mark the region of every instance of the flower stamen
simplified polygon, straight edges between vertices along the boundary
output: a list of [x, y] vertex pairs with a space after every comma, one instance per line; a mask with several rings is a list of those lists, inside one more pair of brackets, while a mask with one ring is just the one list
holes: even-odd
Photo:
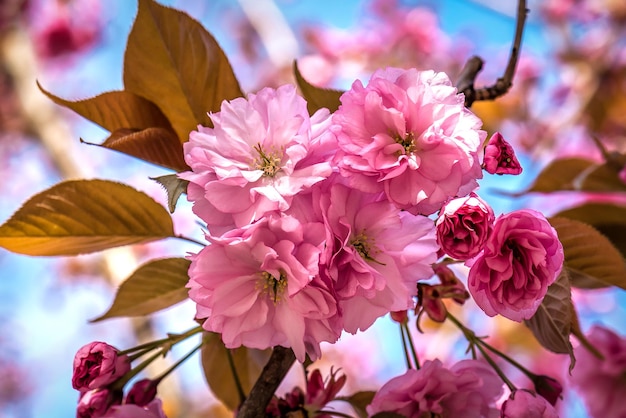
[[266, 153], [263, 149], [260, 143], [252, 148], [259, 153], [259, 158], [255, 161], [254, 168], [263, 171], [263, 176], [268, 177], [273, 177], [281, 170], [281, 166], [282, 156], [278, 153]]
[[275, 305], [279, 303], [282, 299], [282, 296], [287, 285], [287, 277], [285, 273], [281, 270], [279, 278], [277, 278], [267, 271], [260, 272], [261, 277], [259, 285], [262, 294], [267, 293], [273, 301]]
[[[395, 142], [399, 144], [403, 147], [405, 156], [411, 154], [415, 152], [417, 148], [415, 141], [415, 136], [413, 132], [408, 132], [403, 136], [397, 134], [394, 138]], [[400, 156], [403, 153], [399, 152]]]
[[350, 241], [350, 244], [357, 252], [362, 258], [368, 261], [374, 262], [381, 265], [385, 265], [384, 263], [380, 262], [373, 257], [371, 253], [378, 253], [381, 251], [375, 246], [375, 242], [374, 238], [368, 237], [365, 232], [365, 230], [363, 230]]

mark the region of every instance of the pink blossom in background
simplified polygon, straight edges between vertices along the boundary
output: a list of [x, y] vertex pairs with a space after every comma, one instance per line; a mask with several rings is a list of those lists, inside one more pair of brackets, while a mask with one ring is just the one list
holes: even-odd
[[324, 179], [331, 173], [331, 166], [324, 156], [317, 157], [313, 155], [317, 146], [327, 150], [326, 141], [319, 136], [328, 135], [325, 128], [330, 122], [328, 109], [321, 109], [309, 118], [305, 100], [298, 95], [294, 85], [285, 85], [277, 89], [265, 88], [255, 94], [250, 94], [248, 99], [237, 98], [229, 102], [223, 102], [220, 112], [210, 115], [215, 128], [199, 127], [197, 131], [191, 132], [189, 141], [184, 144], [185, 159], [192, 171], [179, 174], [181, 178], [189, 180], [188, 199], [194, 203], [193, 209], [195, 214], [208, 223], [210, 230], [223, 231], [233, 226], [241, 227], [260, 218], [268, 212], [288, 209], [294, 195]]
[[400, 211], [386, 200], [380, 201], [379, 196], [350, 188], [340, 183], [334, 183], [328, 192], [322, 193], [320, 198], [327, 230], [326, 247], [322, 258], [323, 272], [331, 278], [339, 303], [344, 329], [351, 333], [368, 328], [377, 318], [390, 312], [414, 308], [413, 297], [416, 293], [416, 281], [431, 277], [433, 273], [431, 265], [437, 258], [438, 247], [435, 236], [434, 222], [429, 218]]
[[321, 341], [335, 342], [339, 336], [341, 327], [337, 323], [337, 303], [330, 288], [318, 274], [319, 259], [324, 243], [325, 233], [322, 223], [302, 223], [292, 216], [278, 215], [268, 218], [264, 218], [253, 224], [230, 232], [219, 238], [207, 237], [211, 243], [198, 253], [190, 256], [192, 263], [189, 270], [189, 296], [197, 305], [197, 318], [207, 318], [203, 325], [206, 330], [220, 333], [227, 348], [243, 346], [263, 349], [278, 345], [292, 348], [299, 361], [304, 362], [306, 353], [314, 360], [321, 355], [319, 345]]
[[501, 418], [559, 418], [558, 412], [556, 410], [549, 402], [542, 397], [526, 390], [518, 390], [513, 392], [503, 404], [501, 408]]
[[618, 176], [621, 181], [626, 184], [626, 166], [620, 170]]
[[115, 347], [103, 342], [91, 342], [80, 348], [74, 357], [72, 383], [73, 388], [80, 391], [84, 391], [103, 387], [113, 382], [121, 377], [131, 369], [129, 357], [125, 355], [118, 355], [119, 351]]
[[454, 197], [466, 195], [477, 187], [476, 180], [482, 177], [478, 156], [479, 149], [486, 135], [480, 128], [483, 122], [464, 106], [463, 95], [457, 93], [446, 74], [432, 71], [403, 70], [396, 68], [388, 68], [374, 73], [366, 87], [359, 81], [355, 81], [350, 90], [342, 95], [340, 108], [333, 114], [331, 130], [336, 134], [339, 147], [335, 160], [342, 174], [350, 179], [350, 186], [372, 193], [383, 192], [394, 205], [415, 214], [431, 214], [440, 209], [442, 205]]
[[473, 191], [470, 195], [450, 201], [442, 208], [436, 222], [438, 242], [447, 255], [460, 260], [466, 260], [475, 256], [481, 251], [492, 230], [495, 217], [493, 211], [489, 205], [477, 195]]
[[432, 361], [426, 360], [419, 370], [410, 369], [403, 375], [393, 378], [382, 386], [367, 409], [368, 414], [372, 416], [380, 412], [392, 412], [400, 414], [408, 418], [421, 418], [433, 414], [437, 416], [476, 418], [485, 417], [494, 418], [498, 416], [498, 411], [495, 407], [495, 402], [502, 395], [503, 386], [500, 379], [489, 365], [475, 360], [463, 360], [448, 369], [437, 359]]
[[114, 392], [107, 389], [98, 388], [86, 391], [85, 393], [81, 394], [77, 407], [76, 418], [94, 418], [103, 417], [112, 405], [120, 404], [122, 399], [121, 392]]
[[162, 404], [160, 399], [155, 399], [143, 407], [138, 405], [128, 404], [112, 406], [102, 418], [167, 418], [162, 408]]
[[507, 174], [516, 175], [521, 174], [522, 168], [516, 156], [513, 148], [502, 136], [498, 131], [491, 136], [485, 149], [483, 164], [486, 171], [491, 174]]
[[520, 322], [533, 316], [546, 294], [548, 286], [556, 280], [562, 268], [564, 258], [563, 249], [556, 232], [541, 213], [531, 210], [517, 210], [496, 218], [493, 231], [482, 252], [470, 262], [471, 266], [468, 277], [468, 286], [470, 293], [480, 308], [489, 316], [499, 314], [512, 320]]
[[576, 347], [574, 351], [577, 361], [571, 377], [571, 382], [583, 399], [588, 411], [593, 418], [610, 417], [621, 417], [626, 416], [626, 404], [624, 397], [626, 393], [626, 339], [607, 328], [596, 325], [590, 329], [586, 339], [603, 355], [605, 359], [599, 359], [582, 345]]

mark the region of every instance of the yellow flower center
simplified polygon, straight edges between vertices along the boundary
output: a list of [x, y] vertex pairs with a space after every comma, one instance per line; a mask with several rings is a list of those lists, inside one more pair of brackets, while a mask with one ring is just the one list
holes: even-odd
[[[403, 137], [398, 134], [394, 137], [395, 142], [399, 144], [403, 147], [405, 156], [415, 152], [417, 148], [415, 141], [415, 136], [413, 132], [407, 132]], [[399, 156], [403, 153], [399, 152]]]
[[274, 177], [277, 172], [281, 170], [282, 153], [277, 151], [271, 152], [265, 152], [262, 147], [260, 143], [254, 147], [254, 150], [258, 152], [259, 156], [254, 162], [254, 169], [262, 170], [265, 177]]
[[260, 272], [260, 279], [258, 285], [262, 294], [267, 294], [271, 298], [275, 305], [279, 303], [282, 299], [283, 294], [285, 289], [287, 285], [287, 276], [282, 270], [278, 279], [267, 271]]
[[380, 253], [380, 250], [375, 246], [375, 242], [374, 238], [366, 236], [367, 235], [364, 229], [350, 241], [350, 245], [354, 248], [361, 257], [367, 261], [374, 262], [381, 265], [385, 265], [385, 264], [376, 260], [373, 255]]

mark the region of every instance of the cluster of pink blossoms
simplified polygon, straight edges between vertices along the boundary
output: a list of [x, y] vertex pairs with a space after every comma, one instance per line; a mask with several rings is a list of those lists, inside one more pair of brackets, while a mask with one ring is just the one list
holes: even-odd
[[[527, 317], [526, 303], [536, 307], [560, 269], [558, 239], [543, 216], [526, 211], [494, 221], [493, 211], [473, 193], [482, 174], [480, 158], [486, 133], [480, 129], [481, 121], [464, 106], [464, 100], [444, 73], [390, 68], [374, 73], [366, 87], [358, 80], [341, 98], [341, 107], [332, 115], [324, 108], [309, 116], [305, 100], [297, 94], [295, 87], [288, 84], [277, 89], [269, 88], [222, 104], [221, 111], [210, 115], [214, 127], [199, 127], [184, 146], [185, 160], [192, 170], [179, 176], [189, 181], [188, 196], [195, 214], [207, 223], [207, 247], [191, 256], [189, 292], [205, 329], [220, 333], [226, 346], [265, 348], [278, 345], [292, 348], [299, 360], [320, 358], [320, 342], [335, 342], [344, 330], [351, 333], [369, 328], [376, 319], [388, 313], [415, 308], [416, 284], [433, 276], [433, 265], [444, 252], [466, 260], [475, 256], [474, 294], [480, 306], [518, 320], [505, 307], [521, 305], [511, 294], [515, 288], [521, 293], [523, 317]], [[502, 143], [489, 149], [489, 165], [520, 166], [511, 151], [502, 153]], [[428, 217], [456, 198], [464, 200], [453, 211], [442, 209], [441, 216], [463, 218], [461, 222], [441, 220], [436, 223]], [[481, 282], [496, 278], [497, 285], [483, 289]], [[527, 240], [517, 235], [523, 232], [531, 234]], [[517, 225], [511, 220], [523, 218]], [[496, 288], [493, 295], [483, 295]]]

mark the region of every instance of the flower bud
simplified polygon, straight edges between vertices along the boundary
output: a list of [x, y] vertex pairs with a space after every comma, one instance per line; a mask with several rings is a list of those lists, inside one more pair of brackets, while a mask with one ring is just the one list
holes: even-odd
[[436, 222], [437, 232], [437, 241], [446, 254], [460, 260], [466, 260], [475, 256], [481, 251], [493, 228], [494, 214], [490, 206], [474, 193], [470, 193], [467, 197], [459, 198], [452, 200], [441, 209], [439, 217]]
[[156, 396], [157, 392], [157, 388], [158, 382], [154, 380], [150, 379], [143, 379], [136, 382], [131, 388], [127, 394], [125, 401], [126, 404], [134, 404], [140, 406], [144, 406], [150, 403]]
[[563, 389], [562, 385], [555, 379], [548, 376], [542, 375], [537, 375], [532, 379], [535, 389], [535, 391], [545, 399], [552, 405], [555, 405], [557, 401], [561, 396]]
[[102, 388], [118, 379], [130, 370], [130, 361], [126, 355], [119, 356], [119, 352], [115, 347], [103, 342], [92, 342], [79, 349], [75, 356], [73, 364], [73, 369], [72, 384], [73, 388], [82, 392], [92, 389]]
[[406, 310], [402, 310], [404, 311], [394, 311], [390, 313], [391, 319], [396, 322], [400, 324], [404, 324], [407, 323], [408, 319], [408, 315]]
[[104, 416], [104, 415], [112, 405], [117, 405], [121, 404], [121, 392], [98, 388], [90, 390], [82, 394], [78, 404], [76, 418], [95, 418]]
[[503, 404], [501, 410], [501, 418], [523, 418], [527, 417], [546, 418], [558, 418], [558, 414], [554, 407], [547, 402], [543, 397], [537, 396], [532, 392], [524, 390], [515, 390]]
[[507, 142], [504, 139], [500, 133], [496, 132], [489, 140], [485, 150], [483, 162], [483, 167], [489, 174], [506, 174], [517, 175], [522, 172], [522, 168], [511, 145]]

